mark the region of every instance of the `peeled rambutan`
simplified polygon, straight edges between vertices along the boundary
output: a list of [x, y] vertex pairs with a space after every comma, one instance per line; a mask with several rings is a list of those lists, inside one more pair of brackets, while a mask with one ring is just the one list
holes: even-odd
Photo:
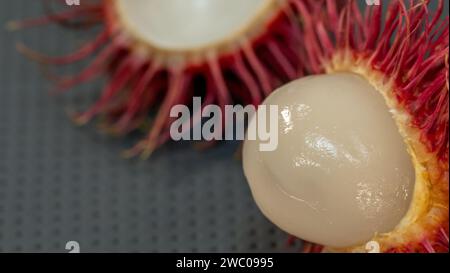
[[367, 7], [363, 15], [356, 1], [347, 1], [343, 9], [337, 9], [334, 0], [315, 1], [293, 0], [298, 17], [302, 19], [302, 32], [309, 70], [318, 75], [297, 80], [279, 89], [268, 97], [265, 104], [276, 104], [281, 107], [279, 117], [279, 148], [272, 153], [258, 151], [258, 141], [246, 140], [243, 151], [244, 170], [256, 202], [266, 216], [283, 229], [296, 237], [313, 242], [305, 245], [305, 252], [364, 252], [375, 244], [381, 252], [449, 252], [449, 182], [448, 178], [449, 120], [449, 39], [448, 16], [442, 20], [443, 1], [438, 1], [437, 11], [431, 12], [428, 6], [431, 1], [389, 1], [386, 17], [382, 13], [382, 6]]
[[[92, 0], [81, 1], [79, 6], [71, 6], [59, 12], [52, 13], [42, 18], [13, 22], [9, 26], [14, 29], [55, 22], [83, 27], [97, 23], [102, 25], [102, 29], [96, 38], [82, 46], [79, 50], [66, 56], [56, 57], [45, 56], [19, 44], [19, 50], [39, 62], [50, 65], [67, 65], [95, 55], [90, 65], [76, 75], [62, 77], [56, 84], [56, 90], [63, 91], [82, 83], [91, 81], [100, 74], [106, 73], [111, 75], [99, 99], [91, 108], [75, 117], [76, 122], [84, 124], [100, 115], [111, 133], [126, 134], [136, 129], [145, 121], [151, 124], [149, 135], [129, 151], [128, 155], [148, 155], [156, 148], [170, 139], [169, 130], [172, 119], [168, 116], [172, 106], [178, 104], [190, 105], [193, 96], [203, 96], [203, 106], [214, 103], [220, 106], [236, 103], [257, 105], [276, 87], [288, 81], [301, 76], [306, 72], [303, 66], [304, 52], [299, 50], [303, 41], [299, 27], [300, 23], [290, 2], [286, 0], [226, 0], [204, 1], [164, 0]], [[155, 116], [148, 114], [157, 111]]]

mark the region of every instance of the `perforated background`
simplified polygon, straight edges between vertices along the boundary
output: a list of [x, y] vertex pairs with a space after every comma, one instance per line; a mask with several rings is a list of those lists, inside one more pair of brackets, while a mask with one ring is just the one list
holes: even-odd
[[[41, 51], [57, 55], [74, 49], [89, 35], [56, 27], [39, 28], [11, 33], [0, 27], [0, 252], [66, 252], [65, 243], [74, 240], [80, 243], [82, 252], [248, 252], [297, 251], [299, 248], [286, 248], [287, 235], [277, 229], [262, 216], [254, 204], [243, 176], [240, 163], [233, 156], [237, 148], [237, 144], [228, 144], [203, 152], [196, 151], [188, 144], [171, 144], [157, 152], [147, 161], [121, 159], [120, 153], [134, 143], [134, 138], [116, 139], [103, 135], [96, 130], [95, 126], [77, 127], [70, 121], [65, 112], [66, 108], [84, 109], [96, 95], [101, 82], [86, 85], [71, 91], [68, 95], [54, 97], [48, 95], [49, 85], [37, 66], [18, 54], [15, 49], [15, 42], [21, 41]], [[19, 0], [11, 1], [1, 0], [0, 21], [1, 26], [11, 19], [32, 17], [43, 13], [39, 1]], [[60, 73], [77, 71], [76, 65], [56, 71]]]

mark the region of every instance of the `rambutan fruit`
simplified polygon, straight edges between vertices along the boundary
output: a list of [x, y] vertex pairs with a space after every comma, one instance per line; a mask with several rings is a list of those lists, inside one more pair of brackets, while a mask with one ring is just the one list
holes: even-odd
[[[301, 37], [300, 22], [296, 16], [292, 3], [286, 0], [194, 0], [190, 1], [180, 0], [84, 0], [77, 6], [73, 5], [59, 12], [40, 18], [10, 23], [9, 27], [14, 29], [54, 22], [81, 27], [98, 23], [102, 25], [102, 29], [96, 38], [82, 46], [78, 51], [61, 57], [45, 56], [22, 45], [18, 47], [21, 52], [42, 63], [52, 65], [66, 65], [95, 56], [90, 65], [76, 75], [63, 77], [55, 84], [58, 90], [63, 91], [82, 83], [88, 82], [103, 73], [111, 74], [110, 80], [105, 86], [100, 98], [91, 108], [75, 117], [76, 122], [84, 124], [100, 115], [110, 131], [122, 135], [135, 130], [145, 121], [151, 124], [147, 137], [129, 151], [129, 155], [148, 154], [170, 139], [169, 128], [173, 120], [169, 115], [172, 106], [178, 104], [190, 105], [193, 96], [203, 96], [203, 106], [214, 103], [222, 106], [235, 103], [259, 105], [272, 90], [283, 83], [301, 76], [306, 72], [303, 66], [304, 52], [299, 50], [303, 41]], [[153, 117], [150, 112], [158, 112]]]
[[437, 1], [438, 7], [434, 13], [429, 8], [430, 1], [389, 1], [385, 17], [382, 12], [382, 6], [367, 7], [364, 14], [356, 1], [347, 1], [343, 9], [336, 9], [334, 0], [316, 1], [293, 0], [298, 17], [303, 21], [301, 26], [307, 58], [306, 64], [315, 75], [297, 80], [279, 89], [268, 97], [264, 104], [279, 105], [279, 147], [273, 152], [258, 151], [258, 141], [245, 140], [243, 151], [243, 163], [245, 173], [255, 199], [264, 214], [277, 225], [294, 236], [312, 242], [306, 244], [305, 252], [366, 252], [367, 246], [379, 246], [379, 252], [449, 252], [449, 178], [448, 174], [449, 124], [449, 38], [448, 17], [442, 18], [444, 1]]

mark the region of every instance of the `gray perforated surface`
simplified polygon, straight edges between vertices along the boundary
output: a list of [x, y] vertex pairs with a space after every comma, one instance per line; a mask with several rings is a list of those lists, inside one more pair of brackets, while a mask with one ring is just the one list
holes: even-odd
[[[36, 65], [28, 61], [15, 51], [15, 42], [21, 41], [41, 51], [58, 55], [76, 48], [79, 43], [89, 36], [78, 32], [49, 27], [9, 33], [2, 26], [0, 33], [0, 252], [65, 252], [65, 243], [74, 240], [80, 243], [82, 252], [281, 252], [299, 250], [286, 247], [287, 235], [277, 229], [262, 216], [254, 204], [242, 173], [240, 162], [233, 157], [237, 144], [226, 144], [204, 152], [198, 152], [187, 144], [171, 144], [160, 150], [148, 161], [123, 160], [119, 153], [133, 143], [133, 138], [116, 139], [100, 134], [93, 126], [80, 128], [71, 123], [65, 112], [68, 105], [80, 110], [89, 103], [95, 95], [101, 83], [87, 85], [72, 91], [67, 95], [56, 97], [48, 96], [49, 85]], [[12, 19], [32, 17], [42, 13], [40, 1], [18, 0], [10, 1], [1, 0], [0, 25]], [[76, 67], [70, 66], [63, 72], [76, 72]]]

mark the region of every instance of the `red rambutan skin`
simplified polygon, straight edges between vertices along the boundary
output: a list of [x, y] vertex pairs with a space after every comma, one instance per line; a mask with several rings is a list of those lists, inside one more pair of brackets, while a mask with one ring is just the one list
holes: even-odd
[[[101, 22], [102, 28], [99, 34], [76, 51], [65, 56], [57, 57], [46, 56], [33, 51], [23, 45], [18, 46], [19, 50], [39, 62], [50, 65], [64, 65], [79, 61], [96, 54], [91, 63], [76, 75], [55, 77], [55, 92], [62, 92], [80, 84], [92, 81], [99, 75], [106, 73], [111, 75], [109, 82], [105, 84], [98, 101], [85, 112], [75, 115], [75, 121], [83, 125], [96, 117], [103, 116], [108, 130], [117, 134], [126, 134], [136, 129], [149, 119], [149, 113], [157, 109], [157, 114], [152, 118], [150, 131], [145, 138], [126, 154], [130, 156], [141, 154], [147, 155], [170, 139], [169, 128], [174, 119], [169, 116], [171, 107], [178, 104], [191, 105], [193, 96], [203, 96], [202, 110], [207, 104], [216, 104], [223, 108], [231, 103], [258, 105], [278, 86], [311, 72], [304, 64], [306, 53], [302, 48], [303, 39], [299, 21], [289, 0], [268, 18], [257, 35], [243, 40], [230, 49], [221, 51], [216, 54], [205, 52], [203, 59], [176, 64], [169, 64], [149, 47], [145, 55], [139, 52], [136, 39], [121, 26], [113, 0], [82, 1], [80, 6], [36, 19], [22, 21], [15, 24], [16, 28], [33, 26], [54, 22], [69, 24], [75, 20], [83, 22]], [[200, 120], [195, 119], [188, 122], [194, 124]]]
[[[313, 1], [293, 0], [300, 18], [304, 19], [302, 30], [308, 58], [306, 62], [314, 74], [323, 73], [336, 56], [343, 55], [350, 60], [350, 66], [357, 66], [361, 63], [367, 64], [371, 72], [383, 75], [383, 81], [392, 83], [392, 92], [397, 102], [411, 117], [410, 127], [420, 132], [419, 142], [425, 147], [428, 154], [433, 158], [426, 167], [430, 173], [431, 204], [438, 203], [442, 211], [443, 206], [447, 213], [436, 220], [431, 211], [421, 219], [424, 232], [409, 242], [394, 244], [383, 251], [386, 252], [449, 252], [448, 205], [449, 94], [449, 65], [448, 61], [449, 49], [449, 18], [442, 19], [444, 2], [439, 0], [437, 11], [431, 12], [428, 7], [429, 1], [381, 1], [388, 5], [386, 18], [382, 14], [382, 6], [367, 7], [363, 15], [356, 1], [348, 0], [340, 11], [333, 0]], [[305, 252], [322, 252], [322, 247], [307, 243]]]

